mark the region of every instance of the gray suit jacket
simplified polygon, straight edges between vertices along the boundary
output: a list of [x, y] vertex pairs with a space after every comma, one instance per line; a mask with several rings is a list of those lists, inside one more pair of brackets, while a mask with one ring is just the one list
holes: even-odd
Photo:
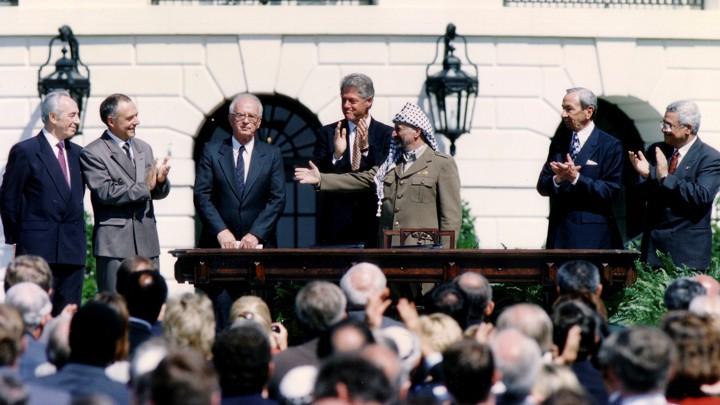
[[96, 257], [126, 258], [135, 255], [154, 257], [159, 256], [160, 251], [154, 211], [152, 200], [165, 198], [170, 190], [170, 181], [158, 185], [151, 191], [145, 180], [146, 172], [151, 166], [154, 160], [151, 146], [135, 137], [131, 142], [135, 165], [105, 131], [100, 138], [87, 145], [80, 155], [80, 160], [84, 179], [91, 193], [91, 200], [94, 213], [93, 252]]

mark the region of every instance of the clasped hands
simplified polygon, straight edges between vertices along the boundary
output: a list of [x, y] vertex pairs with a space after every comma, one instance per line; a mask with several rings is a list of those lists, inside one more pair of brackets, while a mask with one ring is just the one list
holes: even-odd
[[[347, 143], [346, 139], [347, 135], [347, 130], [342, 127], [342, 121], [338, 121], [334, 135], [334, 149], [333, 158], [338, 161], [343, 155], [347, 148]], [[360, 119], [357, 124], [356, 133], [361, 151], [367, 149], [369, 145], [368, 142], [368, 125], [366, 119]]]
[[567, 153], [565, 162], [550, 162], [550, 167], [554, 174], [553, 180], [556, 184], [560, 184], [561, 182], [566, 180], [570, 182], [574, 182], [576, 180], [580, 173], [581, 166], [575, 165], [569, 153], [568, 155]]
[[229, 229], [224, 229], [218, 233], [217, 238], [220, 245], [221, 249], [231, 249], [235, 248], [246, 249], [255, 249], [259, 243], [259, 239], [255, 235], [248, 233], [239, 241], [236, 240], [235, 237]]
[[170, 163], [168, 161], [169, 157], [165, 156], [159, 164], [159, 159], [154, 159], [153, 163], [149, 169], [146, 174], [146, 182], [150, 190], [154, 189], [157, 183], [164, 183], [171, 167]]
[[[641, 151], [636, 152], [628, 151], [629, 157], [631, 163], [635, 169], [644, 179], [648, 179], [650, 172], [650, 164]], [[663, 180], [668, 174], [668, 164], [667, 159], [659, 147], [655, 147], [656, 167], [656, 178], [659, 180]]]

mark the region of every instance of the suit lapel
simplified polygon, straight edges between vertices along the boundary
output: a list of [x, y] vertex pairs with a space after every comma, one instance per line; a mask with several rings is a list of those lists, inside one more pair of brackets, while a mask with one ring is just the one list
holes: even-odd
[[[122, 151], [116, 142], [105, 131], [101, 137], [109, 152], [111, 159], [123, 169], [130, 178], [134, 181], [136, 180], [136, 168], [127, 156], [124, 151]], [[137, 150], [133, 147], [133, 151]]]
[[258, 179], [260, 173], [264, 172], [263, 168], [267, 163], [267, 156], [265, 145], [255, 139], [254, 145], [245, 185], [244, 195], [247, 195]]
[[577, 158], [574, 163], [577, 165], [584, 166], [593, 154], [597, 148], [599, 137], [599, 130], [596, 126], [591, 134], [585, 143], [582, 147], [579, 153]]
[[144, 151], [139, 148], [137, 143], [131, 141], [131, 145], [135, 162], [135, 179], [141, 179], [145, 178], [146, 157]]
[[695, 164], [697, 160], [702, 144], [701, 140], [698, 137], [695, 142], [688, 151], [686, 156], [682, 158], [675, 172], [675, 176], [680, 177], [684, 176]]
[[220, 147], [218, 150], [218, 163], [225, 177], [227, 182], [238, 200], [242, 200], [242, 196], [238, 193], [235, 170], [235, 164], [232, 146], [232, 138], [228, 138]]
[[[42, 162], [46, 168], [50, 177], [63, 200], [67, 203], [70, 198], [70, 189], [60, 167], [57, 157], [55, 155], [53, 148], [49, 143], [41, 131], [37, 137], [40, 147], [38, 154], [38, 157]], [[80, 187], [82, 187], [82, 183], [80, 183]]]

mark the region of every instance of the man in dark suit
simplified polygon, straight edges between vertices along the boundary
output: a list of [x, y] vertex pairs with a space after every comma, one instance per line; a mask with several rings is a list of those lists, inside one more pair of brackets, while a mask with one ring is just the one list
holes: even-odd
[[285, 208], [285, 176], [282, 156], [279, 147], [255, 140], [255, 133], [262, 123], [262, 105], [259, 99], [252, 94], [246, 93], [235, 97], [229, 108], [229, 119], [234, 135], [224, 141], [206, 143], [196, 171], [194, 194], [194, 203], [203, 225], [199, 247], [241, 248], [254, 249], [261, 245], [272, 248], [277, 247], [276, 226]]
[[562, 119], [571, 132], [558, 135], [552, 140], [547, 161], [540, 174], [537, 185], [538, 192], [543, 196], [550, 197], [550, 212], [546, 248], [551, 249], [615, 249], [622, 248], [622, 239], [615, 220], [612, 208], [613, 201], [620, 190], [623, 152], [622, 145], [617, 139], [597, 128], [593, 121], [597, 108], [597, 98], [590, 90], [583, 88], [568, 89], [562, 103]]
[[[343, 173], [365, 171], [384, 162], [389, 152], [393, 128], [372, 118], [369, 113], [374, 97], [374, 88], [372, 80], [364, 74], [354, 73], [344, 77], [341, 83], [341, 106], [345, 119], [322, 127], [313, 151], [313, 160], [322, 173]], [[363, 242], [365, 247], [372, 248], [377, 247], [378, 209], [376, 196], [370, 189], [356, 193], [345, 193], [323, 194], [318, 213], [318, 242], [325, 245], [358, 243]]]
[[641, 259], [655, 266], [662, 266], [656, 251], [670, 254], [675, 265], [685, 265], [692, 269], [705, 270], [710, 266], [712, 236], [711, 219], [714, 198], [720, 187], [720, 153], [697, 137], [701, 119], [700, 110], [693, 101], [676, 101], [667, 106], [662, 125], [664, 142], [651, 145], [646, 156], [641, 152], [629, 152], [630, 160], [641, 178], [638, 189], [647, 196], [646, 224], [641, 246]]
[[94, 215], [93, 250], [97, 266], [97, 282], [99, 291], [115, 291], [117, 270], [124, 259], [136, 255], [150, 258], [158, 269], [160, 248], [152, 199], [164, 199], [170, 191], [170, 182], [166, 179], [170, 167], [167, 156], [159, 163], [154, 158], [150, 145], [136, 138], [136, 127], [140, 124], [136, 106], [128, 96], [121, 94], [112, 94], [100, 104], [100, 118], [109, 128], [97, 139], [86, 146], [80, 157], [83, 175], [90, 190]]
[[48, 262], [53, 274], [53, 314], [57, 316], [67, 304], [80, 304], [81, 300], [86, 251], [86, 240], [83, 199], [84, 187], [79, 161], [80, 147], [68, 140], [75, 134], [80, 123], [78, 106], [67, 91], [53, 91], [45, 97], [40, 108], [44, 127], [37, 136], [14, 145], [10, 151], [0, 192], [0, 210], [6, 243], [15, 245], [15, 255], [39, 255]]

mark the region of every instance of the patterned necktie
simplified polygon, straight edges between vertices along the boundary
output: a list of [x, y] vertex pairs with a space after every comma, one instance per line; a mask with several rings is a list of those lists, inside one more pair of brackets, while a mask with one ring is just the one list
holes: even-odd
[[580, 144], [578, 134], [575, 132], [573, 132], [570, 151], [571, 149], [571, 159], [574, 161], [577, 157], [580, 151]]
[[672, 156], [669, 164], [668, 173], [670, 174], [674, 174], [677, 168], [679, 161], [679, 159], [680, 155], [679, 150], [675, 150], [675, 151]]
[[69, 187], [70, 185], [70, 177], [69, 179], [64, 149], [64, 143], [61, 141], [57, 143], [57, 147], [59, 148], [58, 159], [59, 164], [64, 177], [66, 180], [68, 184]]
[[355, 132], [354, 139], [351, 163], [351, 167], [354, 172], [359, 170], [360, 166], [361, 158], [360, 141], [360, 137], [356, 128]]
[[131, 151], [130, 148], [131, 148], [130, 143], [130, 139], [123, 144], [122, 148], [125, 152], [127, 156], [133, 164], [135, 163], [132, 157]]
[[240, 150], [239, 148], [236, 169], [236, 178], [238, 193], [242, 196], [244, 191], [245, 183], [245, 173], [243, 152], [245, 151], [244, 145], [241, 145]]

